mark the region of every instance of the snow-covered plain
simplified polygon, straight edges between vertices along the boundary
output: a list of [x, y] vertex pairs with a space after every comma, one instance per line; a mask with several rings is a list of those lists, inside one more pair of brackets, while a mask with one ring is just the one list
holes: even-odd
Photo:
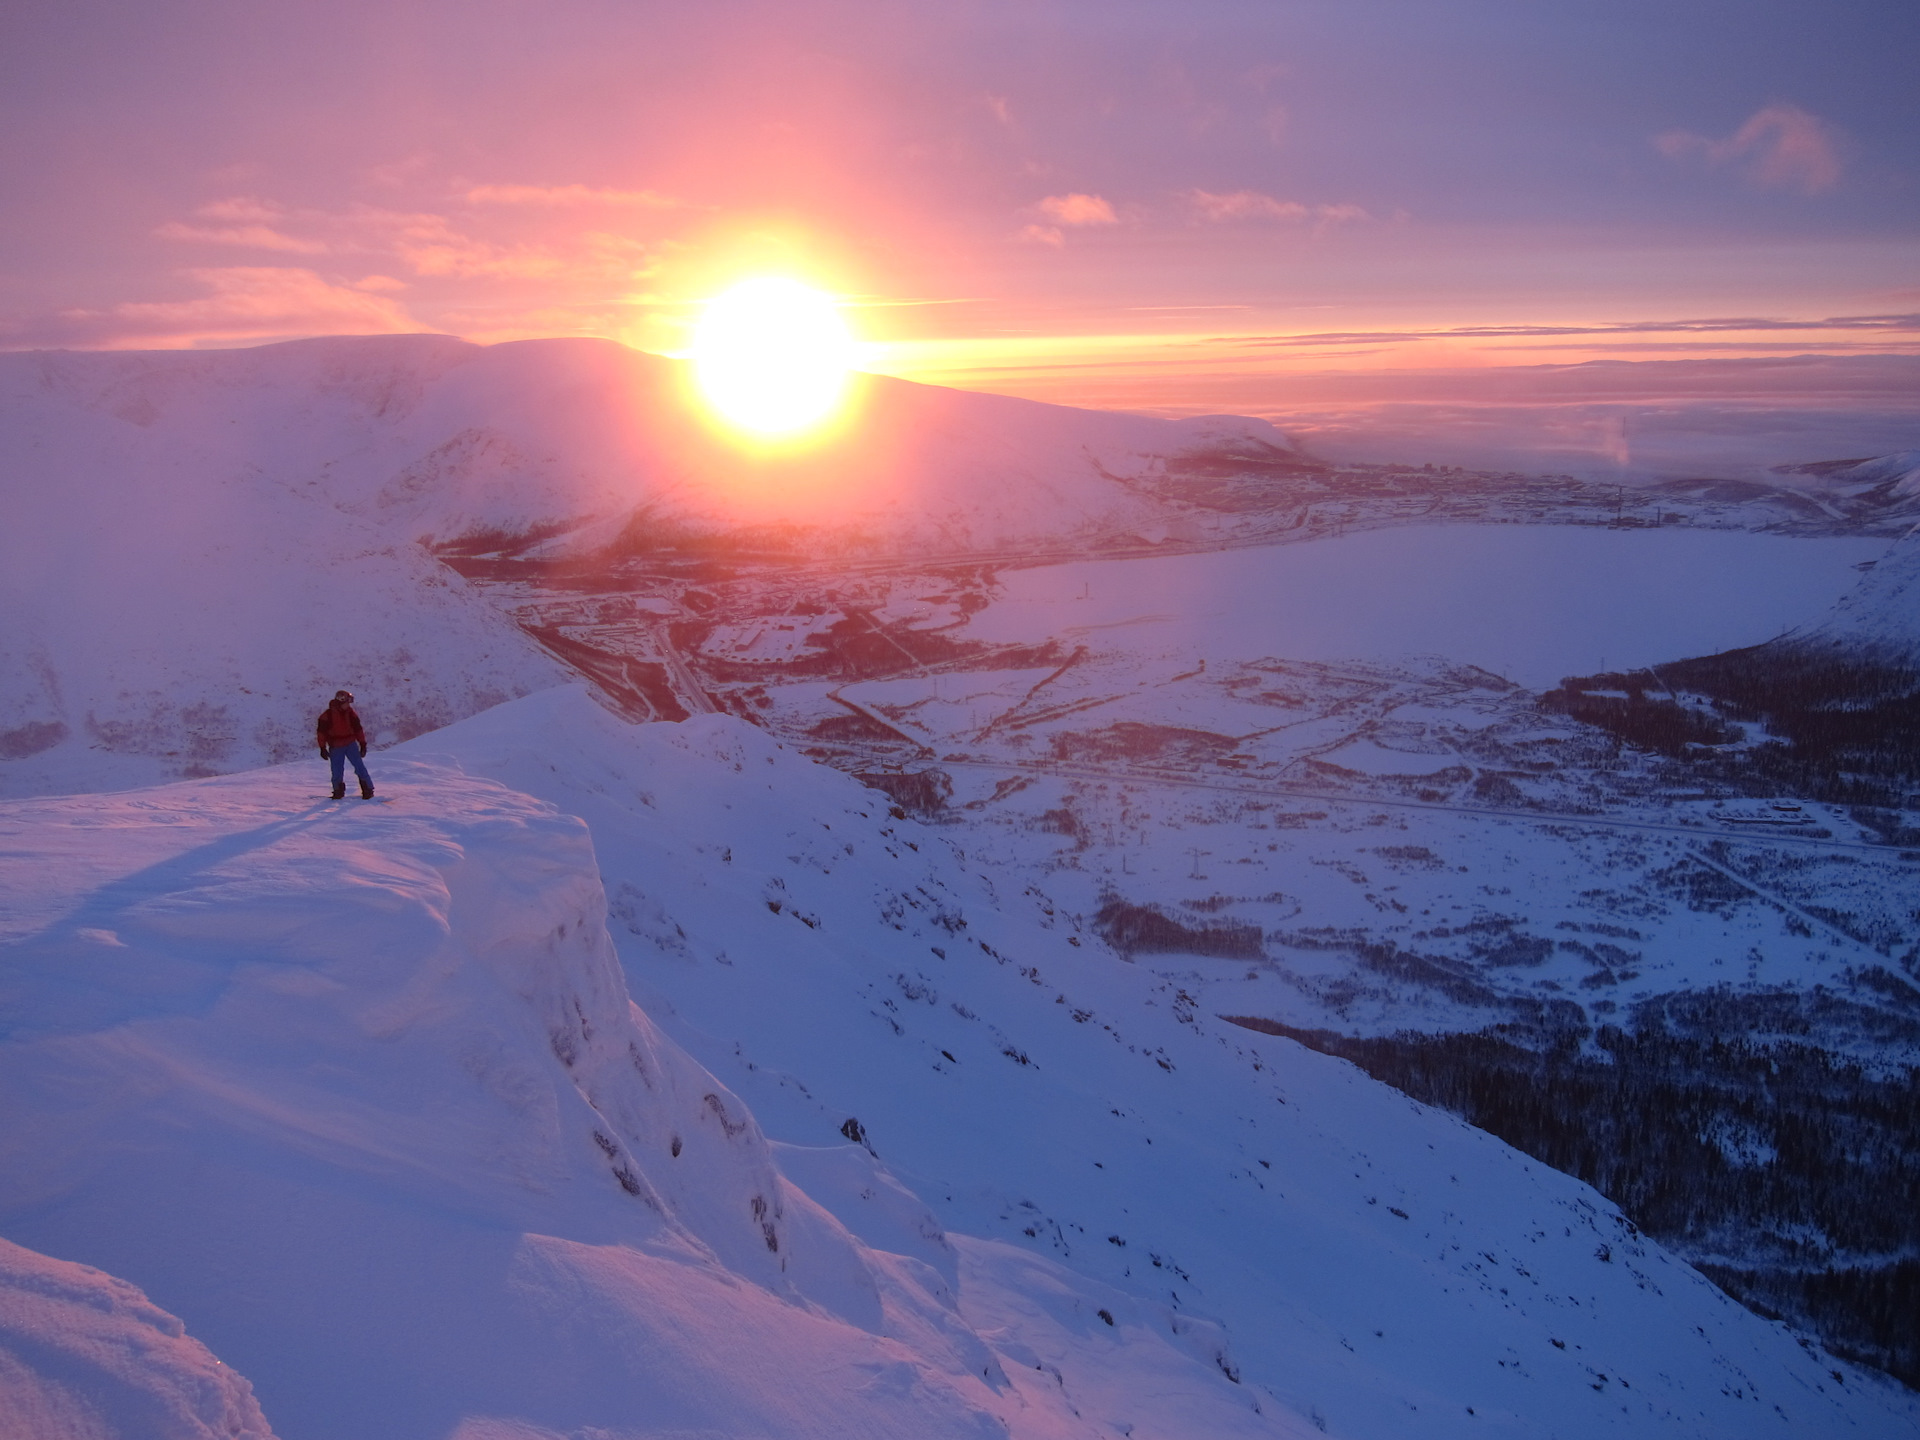
[[[1856, 566], [1880, 558], [1888, 542], [1874, 538], [1807, 539], [1724, 531], [1617, 531], [1594, 528], [1489, 525], [1379, 530], [1301, 545], [1159, 557], [1080, 561], [1002, 572], [1000, 594], [961, 631], [969, 639], [998, 643], [1091, 639], [1238, 660], [1270, 656], [1323, 661], [1438, 655], [1491, 670], [1532, 689], [1549, 689], [1565, 675], [1635, 667], [1763, 642], [1820, 614], [1859, 582]], [[1136, 641], [1116, 634], [1123, 626], [1142, 632]]]

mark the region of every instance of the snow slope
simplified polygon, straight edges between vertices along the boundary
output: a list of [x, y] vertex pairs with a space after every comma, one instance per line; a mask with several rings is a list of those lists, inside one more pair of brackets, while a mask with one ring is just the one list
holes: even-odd
[[[950, 1242], [926, 1210], [849, 1144], [775, 1154], [742, 1100], [664, 1037], [629, 1000], [604, 924], [604, 900], [586, 827], [534, 799], [444, 766], [388, 758], [379, 763], [394, 804], [311, 803], [309, 777], [287, 767], [106, 797], [13, 802], [0, 815], [0, 1233], [59, 1261], [6, 1256], [0, 1332], [31, 1337], [65, 1326], [81, 1359], [172, 1323], [122, 1284], [73, 1266], [92, 1265], [132, 1281], [250, 1379], [282, 1440], [608, 1435], [1079, 1437], [1113, 1433], [1076, 1414], [1075, 1396], [1123, 1409], [1151, 1433], [1242, 1437], [1303, 1435], [1306, 1425], [1256, 1413], [1252, 1401], [1147, 1306], [992, 1242]], [[267, 1433], [240, 1386], [175, 1330], [170, 1353], [112, 1362], [165, 1401], [167, 1372], [226, 1405], [236, 1434]], [[78, 1360], [13, 1343], [4, 1377], [11, 1393], [56, 1397]], [[782, 1164], [805, 1176], [888, 1249], [872, 1249], [781, 1175]], [[90, 1331], [47, 1309], [61, 1292], [104, 1311]], [[972, 1296], [982, 1321], [956, 1307], [956, 1286]]]
[[7, 1436], [40, 1440], [274, 1440], [249, 1385], [185, 1332], [180, 1320], [153, 1305], [136, 1287], [85, 1266], [58, 1261], [0, 1239], [0, 1411]]
[[[1034, 887], [1012, 894], [933, 831], [886, 815], [886, 798], [781, 750], [762, 733], [723, 717], [630, 729], [568, 690], [519, 701], [412, 743], [408, 750], [541, 795], [590, 824], [610, 899], [613, 933], [634, 992], [666, 1030], [737, 1090], [779, 1140], [818, 1146], [854, 1117], [890, 1169], [930, 1204], [945, 1229], [1051, 1257], [1132, 1297], [1128, 1315], [1186, 1325], [1251, 1392], [1340, 1436], [1506, 1436], [1908, 1434], [1920, 1418], [1913, 1396], [1813, 1355], [1635, 1235], [1606, 1200], [1479, 1133], [1288, 1042], [1221, 1024], [1172, 981], [1115, 959]], [[858, 1231], [858, 1220], [822, 1190], [820, 1199]]]
[[[1844, 650], [1863, 651], [1890, 663], [1920, 664], [1920, 524], [1884, 553], [1851, 592], [1840, 599], [1829, 614], [1802, 634], [1790, 637]], [[1920, 467], [1912, 475], [1920, 477]]]
[[1161, 521], [1159, 507], [1114, 476], [1152, 470], [1166, 453], [1221, 444], [1285, 447], [1265, 422], [1148, 420], [874, 379], [863, 388], [860, 434], [795, 457], [756, 457], [725, 445], [696, 418], [678, 364], [601, 341], [541, 341], [482, 348], [439, 335], [327, 339], [214, 353], [53, 353], [0, 355], [0, 466], [8, 523], [0, 531], [0, 762], [0, 793], [21, 794], [135, 785], [286, 760], [305, 750], [312, 715], [339, 684], [382, 695], [381, 739], [403, 738], [562, 679], [556, 664], [420, 548], [419, 541], [590, 547], [629, 533], [653, 539], [742, 532], [833, 552], [1049, 544]]

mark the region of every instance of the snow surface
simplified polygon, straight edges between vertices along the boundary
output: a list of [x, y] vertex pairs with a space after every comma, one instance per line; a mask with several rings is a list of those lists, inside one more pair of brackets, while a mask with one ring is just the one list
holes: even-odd
[[[409, 746], [540, 795], [589, 822], [610, 899], [611, 928], [634, 993], [666, 1030], [732, 1085], [779, 1140], [818, 1146], [855, 1116], [892, 1172], [926, 1202], [947, 1232], [1015, 1245], [1124, 1292], [1167, 1325], [1184, 1324], [1263, 1401], [1342, 1435], [1607, 1435], [1651, 1428], [1690, 1435], [1906, 1433], [1920, 1416], [1911, 1396], [1809, 1353], [1633, 1233], [1608, 1201], [1445, 1115], [1412, 1103], [1342, 1063], [1220, 1022], [1170, 979], [1116, 959], [1038, 889], [956, 850], [937, 832], [885, 817], [885, 798], [783, 751], [761, 732], [721, 717], [632, 730], [565, 691], [502, 707]], [[962, 1271], [961, 1311], [977, 1320]]]
[[1030, 546], [1159, 523], [1160, 507], [1123, 482], [1182, 450], [1227, 444], [1285, 450], [1286, 438], [1262, 421], [1173, 421], [1114, 415], [876, 379], [864, 387], [859, 437], [785, 459], [734, 451], [702, 426], [678, 364], [607, 342], [558, 340], [480, 347], [439, 335], [320, 339], [230, 352], [0, 354], [0, 457], [9, 521], [0, 531], [0, 609], [0, 793], [33, 794], [131, 786], [288, 760], [308, 749], [312, 718], [338, 685], [381, 697], [376, 741], [402, 739], [567, 678], [556, 663], [421, 547], [421, 542], [545, 537], [546, 548], [600, 546], [627, 532], [656, 540], [733, 531], [833, 552]]
[[274, 1440], [249, 1385], [188, 1334], [179, 1320], [151, 1303], [136, 1287], [91, 1268], [52, 1259], [0, 1238], [0, 1430], [12, 1440]]
[[[674, 365], [594, 341], [475, 348], [443, 337], [377, 337], [208, 354], [0, 356], [0, 445], [13, 521], [1, 534], [0, 755], [9, 792], [98, 791], [307, 755], [312, 712], [342, 682], [367, 700], [383, 804], [328, 804], [317, 761], [117, 794], [0, 805], [0, 1229], [126, 1334], [168, 1332], [178, 1345], [125, 1375], [228, 1376], [167, 1315], [250, 1379], [283, 1440], [689, 1436], [1508, 1436], [1914, 1434], [1914, 1395], [1820, 1355], [1660, 1252], [1590, 1190], [1322, 1055], [1220, 1022], [1233, 962], [1128, 965], [1078, 926], [1094, 881], [986, 828], [938, 832], [888, 816], [888, 800], [724, 717], [633, 729], [596, 708], [531, 641], [419, 542], [584, 550], [624, 535], [669, 541], [726, 532], [846, 557], [1052, 547], [1211, 533], [1146, 495], [1179, 451], [1287, 443], [1258, 422], [1140, 420], [878, 381], [866, 389], [866, 441], [779, 462], [725, 450], [690, 417]], [[1122, 678], [1176, 725], [1292, 726], [1283, 742], [1377, 779], [1513, 717], [1442, 664], [1352, 676], [1273, 673], [1215, 695], [1183, 679], [1199, 660], [1439, 652], [1533, 681], [1761, 639], [1816, 612], [1842, 589], [1840, 540], [1459, 526], [1272, 549], [1001, 572], [1008, 593], [954, 634], [1088, 642], [1058, 691], [1101, 704]], [[1380, 856], [1407, 897], [1478, 905], [1418, 851], [1342, 823], [1297, 839], [1286, 907], [1359, 890]], [[1027, 703], [1046, 672], [881, 680], [846, 690], [933, 741]], [[1875, 634], [1912, 634], [1910, 536], [1835, 614]], [[1444, 722], [1309, 715], [1312, 685], [1444, 708]], [[1520, 876], [1534, 830], [1445, 816], [1461, 847]], [[1637, 847], [1583, 830], [1535, 867], [1556, 887]], [[44, 1399], [75, 1363], [43, 1351], [0, 1374]], [[1156, 817], [1155, 865], [1208, 833]], [[805, 640], [768, 621], [756, 643], [769, 663]], [[0, 1327], [54, 1323], [9, 1290]], [[1911, 485], [1886, 465], [1827, 487]]]
[[[1255, 1406], [1154, 1309], [988, 1240], [957, 1247], [918, 1203], [845, 1142], [785, 1157], [891, 1251], [873, 1250], [787, 1180], [749, 1110], [630, 1004], [605, 926], [603, 893], [586, 827], [534, 799], [443, 765], [387, 758], [379, 773], [394, 804], [312, 802], [311, 772], [289, 767], [114, 796], [16, 802], [0, 818], [0, 1089], [10, 1098], [0, 1138], [0, 1227], [17, 1242], [133, 1280], [251, 1379], [282, 1437], [638, 1435], [1040, 1437], [1109, 1434], [1073, 1413], [1082, 1393], [1151, 1434], [1303, 1435], [1306, 1426]], [[22, 1385], [45, 1391], [65, 1374], [58, 1357], [34, 1356]], [[533, 724], [590, 703], [568, 691], [520, 717]], [[989, 1335], [955, 1303], [959, 1283], [988, 1320]], [[33, 1327], [36, 1312], [9, 1300], [8, 1325]]]
[[[1849, 650], [1861, 649], [1895, 662], [1920, 663], [1920, 525], [1916, 527], [1883, 554], [1855, 588], [1838, 600], [1831, 611], [1800, 637]], [[1920, 479], [1920, 463], [1908, 472], [1904, 483], [1913, 488]]]
[[1534, 689], [1549, 689], [1567, 675], [1634, 667], [1766, 641], [1831, 606], [1861, 579], [1853, 567], [1887, 553], [1885, 540], [1796, 538], [1724, 531], [1636, 531], [1515, 525], [1395, 528], [1298, 545], [1131, 559], [1091, 560], [1002, 572], [1002, 593], [963, 630], [967, 638], [992, 643], [1036, 642], [1051, 637], [1245, 661], [1269, 654], [1304, 661], [1439, 655], [1487, 669]]

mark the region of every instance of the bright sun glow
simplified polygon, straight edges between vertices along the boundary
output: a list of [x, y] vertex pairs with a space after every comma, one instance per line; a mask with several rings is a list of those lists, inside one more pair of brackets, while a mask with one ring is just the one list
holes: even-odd
[[714, 411], [737, 428], [768, 438], [793, 436], [829, 418], [843, 399], [854, 355], [854, 344], [832, 297], [790, 279], [767, 277], [743, 281], [711, 301], [695, 332], [692, 353], [701, 390]]

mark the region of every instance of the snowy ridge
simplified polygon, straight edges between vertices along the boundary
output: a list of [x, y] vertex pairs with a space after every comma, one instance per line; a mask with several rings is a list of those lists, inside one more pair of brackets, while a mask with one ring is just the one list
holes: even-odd
[[[685, 1432], [806, 1437], [1083, 1435], [1055, 1378], [1015, 1380], [955, 1306], [962, 1260], [938, 1227], [855, 1147], [788, 1156], [857, 1210], [885, 1190], [902, 1256], [870, 1249], [785, 1179], [747, 1106], [658, 1032], [628, 999], [605, 928], [601, 887], [585, 827], [533, 799], [441, 766], [387, 759], [381, 775], [396, 804], [341, 806], [303, 801], [304, 776], [284, 768], [115, 796], [16, 803], [0, 823], [8, 863], [0, 898], [0, 1083], [10, 1102], [0, 1141], [0, 1230], [19, 1243], [132, 1280], [248, 1378], [287, 1433], [336, 1438]], [[1120, 1339], [1146, 1414], [1198, 1414], [1207, 1434], [1285, 1435], [1169, 1336], [1146, 1329]], [[998, 1324], [1004, 1346], [1059, 1348], [1059, 1314]], [[967, 1249], [970, 1288], [998, 1315], [998, 1246]], [[1101, 1292], [1040, 1261], [1057, 1309], [1099, 1309]], [[39, 1357], [19, 1384], [47, 1389], [62, 1373]], [[129, 1424], [102, 1433], [142, 1440], [157, 1432]]]

